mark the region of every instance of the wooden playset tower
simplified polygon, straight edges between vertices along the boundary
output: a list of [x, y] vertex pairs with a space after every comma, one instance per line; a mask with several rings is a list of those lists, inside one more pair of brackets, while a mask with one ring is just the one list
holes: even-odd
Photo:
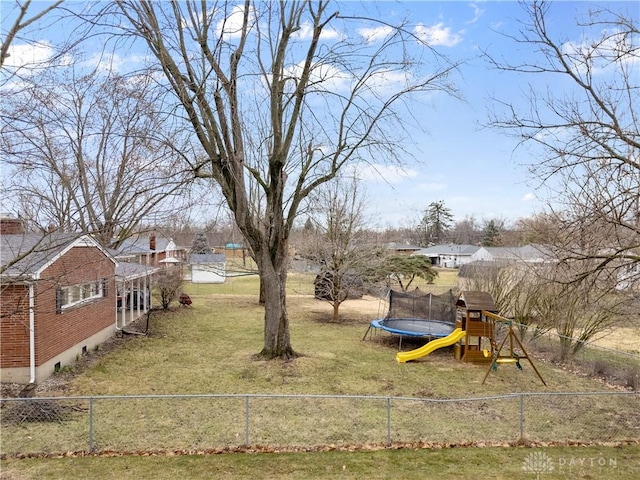
[[491, 359], [484, 356], [483, 349], [490, 348], [495, 342], [495, 331], [493, 322], [483, 316], [482, 311], [496, 313], [497, 309], [491, 295], [487, 292], [475, 291], [462, 291], [456, 302], [456, 315], [455, 328], [461, 328], [466, 334], [454, 346], [454, 354], [455, 358], [464, 362], [485, 363], [490, 363]]

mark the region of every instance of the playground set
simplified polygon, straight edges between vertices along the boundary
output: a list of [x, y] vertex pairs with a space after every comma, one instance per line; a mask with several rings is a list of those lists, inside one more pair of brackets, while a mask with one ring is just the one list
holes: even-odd
[[[387, 315], [382, 319], [373, 320], [362, 340], [370, 333], [381, 330], [400, 336], [399, 349], [401, 348], [402, 337], [427, 337], [430, 341], [417, 349], [396, 353], [396, 360], [400, 363], [405, 363], [428, 355], [439, 348], [453, 345], [453, 352], [455, 359], [467, 363], [486, 363], [490, 365], [482, 383], [484, 383], [491, 371], [496, 371], [500, 364], [512, 364], [522, 371], [521, 361], [528, 360], [539, 379], [546, 384], [513, 329], [512, 321], [497, 314], [497, 309], [491, 295], [487, 292], [473, 291], [462, 291], [455, 302], [451, 291], [443, 295], [426, 294], [417, 290], [411, 293], [391, 291], [389, 297], [389, 309]], [[496, 338], [498, 329], [503, 326], [507, 326], [507, 332], [498, 345]]]

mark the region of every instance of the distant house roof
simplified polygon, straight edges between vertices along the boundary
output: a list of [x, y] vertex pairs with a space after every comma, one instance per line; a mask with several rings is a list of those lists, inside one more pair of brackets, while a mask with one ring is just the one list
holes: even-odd
[[388, 249], [399, 251], [405, 251], [409, 250], [413, 251], [420, 250], [422, 247], [414, 245], [400, 243], [392, 242], [388, 244]]
[[136, 255], [145, 254], [150, 254], [155, 251], [149, 248], [149, 243], [147, 238], [139, 237], [130, 237], [132, 238], [125, 239], [122, 243], [116, 250], [118, 256]]
[[85, 246], [99, 248], [105, 256], [115, 264], [117, 263], [114, 257], [94, 239], [89, 235], [74, 233], [53, 233], [47, 234], [31, 233], [24, 234], [0, 235], [0, 266], [5, 269], [0, 276], [7, 278], [20, 279], [37, 279], [44, 269], [72, 248]]
[[170, 237], [156, 236], [156, 246], [155, 251], [160, 252], [176, 250], [185, 250], [181, 247], [178, 247], [174, 240]]
[[129, 262], [119, 262], [116, 267], [116, 276], [117, 280], [131, 280], [148, 276], [154, 273], [159, 270], [157, 267], [153, 267]]
[[189, 263], [192, 265], [198, 265], [215, 264], [224, 263], [226, 260], [226, 256], [223, 254], [191, 254], [190, 256]]
[[495, 275], [504, 267], [509, 264], [508, 262], [502, 261], [493, 261], [477, 260], [461, 265], [458, 274], [458, 278], [472, 278], [478, 276], [485, 276], [490, 277]]
[[155, 249], [151, 249], [151, 241], [150, 237], [143, 235], [126, 238], [116, 250], [118, 256], [125, 256], [158, 253], [159, 252], [165, 252], [170, 246], [172, 250], [179, 249], [170, 237], [155, 236]]
[[418, 255], [431, 256], [448, 255], [455, 255], [470, 256], [480, 249], [480, 247], [466, 244], [459, 245], [453, 244], [442, 244], [440, 245], [436, 245], [429, 247], [420, 249], [413, 254]]
[[478, 253], [478, 257], [482, 257], [483, 260], [505, 261], [516, 260], [532, 263], [549, 261], [553, 258], [553, 254], [550, 248], [543, 245], [532, 244], [520, 247], [482, 247]]

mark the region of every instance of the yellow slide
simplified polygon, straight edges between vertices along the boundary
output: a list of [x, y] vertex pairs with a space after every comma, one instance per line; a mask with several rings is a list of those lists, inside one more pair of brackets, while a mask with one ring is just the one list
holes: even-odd
[[455, 343], [465, 336], [466, 332], [460, 328], [456, 328], [452, 333], [445, 337], [437, 340], [434, 340], [419, 348], [408, 352], [398, 352], [396, 356], [396, 360], [401, 363], [417, 359], [424, 356], [428, 355], [435, 350]]

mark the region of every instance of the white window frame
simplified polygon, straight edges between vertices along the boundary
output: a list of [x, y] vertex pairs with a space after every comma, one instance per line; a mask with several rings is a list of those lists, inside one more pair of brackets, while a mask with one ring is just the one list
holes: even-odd
[[99, 298], [103, 297], [103, 283], [100, 279], [95, 281], [63, 287], [61, 288], [62, 292], [62, 300], [61, 309], [63, 310], [86, 303]]

